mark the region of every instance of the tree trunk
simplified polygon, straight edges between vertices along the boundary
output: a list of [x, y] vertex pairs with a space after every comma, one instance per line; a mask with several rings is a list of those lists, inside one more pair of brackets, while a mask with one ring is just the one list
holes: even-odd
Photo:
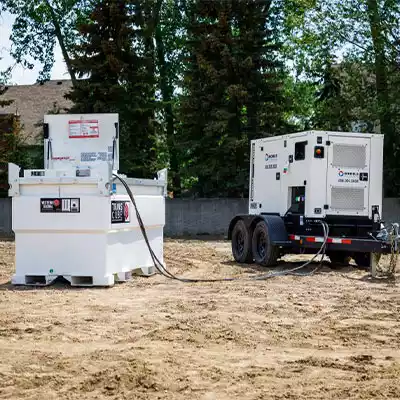
[[62, 52], [63, 57], [67, 67], [67, 69], [71, 77], [71, 82], [72, 80], [73, 87], [76, 87], [77, 81], [76, 76], [72, 68], [71, 61], [67, 50], [65, 44], [60, 25], [57, 17], [53, 9], [48, 0], [45, 0], [46, 3], [50, 13], [56, 36]]

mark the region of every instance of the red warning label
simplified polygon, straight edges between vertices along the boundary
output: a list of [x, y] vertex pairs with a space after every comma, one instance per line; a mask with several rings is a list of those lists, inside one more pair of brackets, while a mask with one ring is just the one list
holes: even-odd
[[69, 120], [69, 138], [99, 138], [99, 127], [98, 120]]

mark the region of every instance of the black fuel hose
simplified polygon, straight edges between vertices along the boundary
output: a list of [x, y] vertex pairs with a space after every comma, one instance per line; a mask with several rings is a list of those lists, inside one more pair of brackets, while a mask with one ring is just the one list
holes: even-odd
[[310, 273], [302, 274], [302, 276], [312, 275], [322, 265], [323, 257], [324, 259], [326, 245], [329, 234], [329, 228], [325, 221], [320, 221], [323, 227], [324, 233], [324, 240], [318, 252], [308, 261], [300, 266], [289, 270], [276, 272], [245, 278], [221, 278], [211, 279], [189, 278], [182, 278], [175, 275], [168, 270], [158, 258], [151, 247], [143, 221], [140, 214], [133, 194], [127, 182], [117, 174], [113, 174], [114, 177], [119, 180], [125, 189], [134, 207], [137, 220], [144, 239], [155, 267], [158, 272], [165, 277], [171, 279], [186, 283], [213, 282], [228, 282], [242, 280], [265, 280], [277, 276], [294, 275], [298, 275], [300, 274], [295, 272], [302, 269], [315, 260], [318, 255], [322, 254], [322, 258], [319, 265]]

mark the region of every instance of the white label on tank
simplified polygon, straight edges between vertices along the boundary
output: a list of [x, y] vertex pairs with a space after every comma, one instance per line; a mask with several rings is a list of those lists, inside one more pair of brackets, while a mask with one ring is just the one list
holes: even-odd
[[99, 138], [99, 127], [98, 120], [69, 120], [69, 138]]
[[82, 152], [80, 155], [80, 161], [83, 162], [87, 162], [106, 161], [111, 161], [112, 159], [112, 152], [110, 153], [105, 151], [103, 152]]
[[69, 199], [62, 199], [62, 212], [70, 212], [71, 210], [71, 200]]

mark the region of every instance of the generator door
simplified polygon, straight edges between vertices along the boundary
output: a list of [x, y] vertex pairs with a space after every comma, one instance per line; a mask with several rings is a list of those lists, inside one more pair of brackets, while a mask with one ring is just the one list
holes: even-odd
[[362, 136], [348, 137], [337, 135], [329, 135], [328, 157], [327, 180], [327, 203], [328, 208], [325, 214], [334, 215], [368, 216], [369, 206], [370, 148], [370, 139]]
[[249, 210], [250, 214], [269, 213], [279, 213], [282, 211], [281, 184], [281, 169], [283, 142], [280, 138], [273, 139], [257, 140], [252, 143], [250, 182], [250, 195]]

